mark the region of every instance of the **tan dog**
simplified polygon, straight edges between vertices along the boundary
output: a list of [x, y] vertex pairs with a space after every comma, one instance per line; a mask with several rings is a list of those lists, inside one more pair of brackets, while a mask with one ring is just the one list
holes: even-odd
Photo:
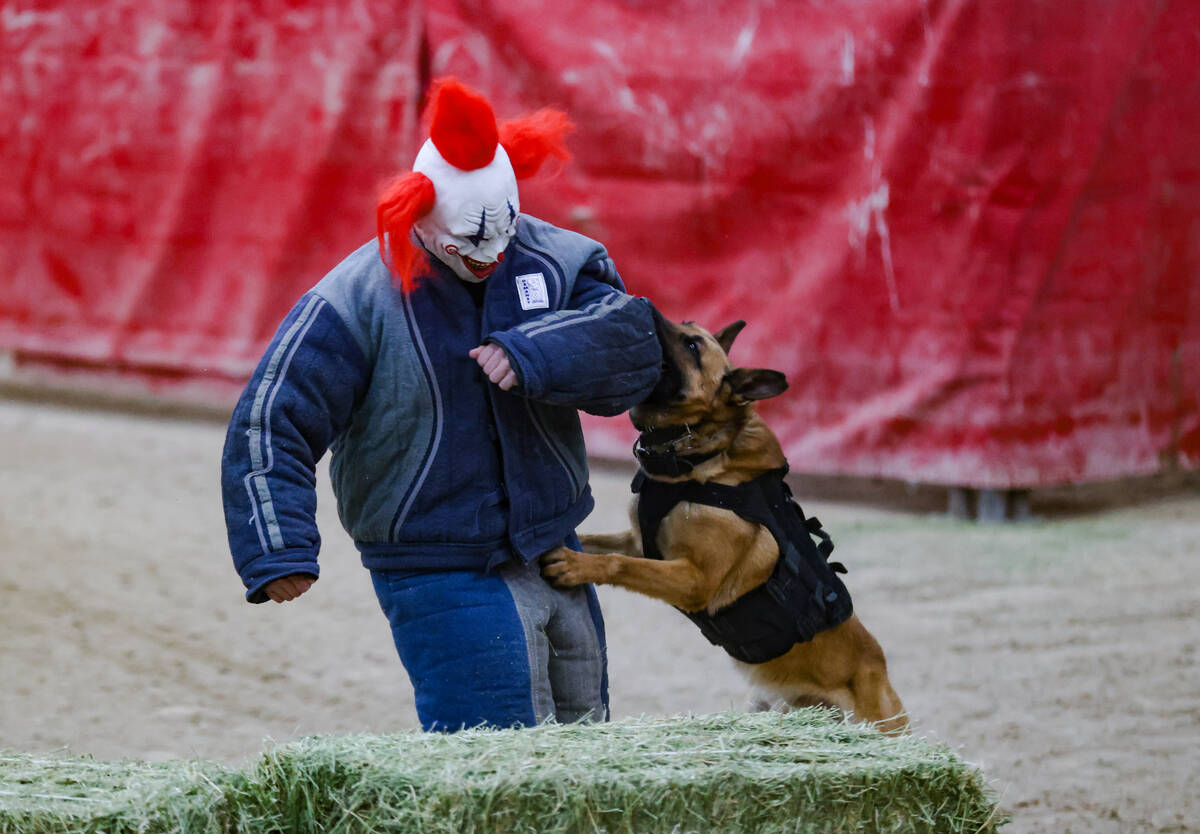
[[[673, 324], [660, 317], [658, 324], [664, 355], [664, 375], [653, 395], [630, 412], [635, 426], [643, 433], [638, 450], [645, 471], [649, 461], [666, 460], [670, 465], [651, 467], [649, 477], [660, 484], [684, 482], [736, 486], [787, 465], [779, 443], [752, 403], [781, 393], [788, 387], [784, 375], [774, 370], [732, 368], [727, 353], [745, 323], [738, 321], [714, 335], [691, 323]], [[775, 570], [780, 551], [775, 536], [765, 527], [722, 507], [688, 501], [677, 502], [662, 519], [655, 539], [661, 559], [644, 558], [637, 495], [631, 508], [632, 530], [619, 534], [582, 536], [584, 554], [563, 547], [542, 557], [543, 574], [557, 586], [593, 583], [617, 585], [664, 601], [686, 612], [715, 614], [766, 583]], [[789, 706], [834, 706], [888, 732], [900, 732], [908, 727], [901, 702], [889, 682], [882, 647], [852, 613], [846, 620], [764, 662], [738, 662], [756, 686]]]

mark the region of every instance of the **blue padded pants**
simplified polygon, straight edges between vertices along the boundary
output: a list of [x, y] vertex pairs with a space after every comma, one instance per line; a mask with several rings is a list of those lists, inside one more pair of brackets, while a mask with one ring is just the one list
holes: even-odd
[[560, 591], [541, 578], [538, 563], [524, 564], [512, 559], [493, 572], [455, 571], [420, 573], [372, 570], [372, 579], [381, 607], [390, 623], [397, 651], [414, 687], [416, 708], [422, 727], [428, 731], [450, 731], [479, 726], [500, 728], [534, 725], [553, 718], [560, 723], [608, 719], [607, 664], [603, 621], [594, 589], [589, 586]]

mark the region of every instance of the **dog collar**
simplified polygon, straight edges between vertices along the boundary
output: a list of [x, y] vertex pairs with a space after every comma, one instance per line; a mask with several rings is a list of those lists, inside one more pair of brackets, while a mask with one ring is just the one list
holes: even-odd
[[664, 477], [681, 477], [687, 475], [704, 462], [717, 456], [723, 449], [715, 449], [707, 452], [679, 455], [674, 445], [678, 440], [693, 433], [694, 424], [683, 424], [652, 429], [642, 432], [634, 445], [633, 452], [646, 474]]
[[638, 440], [638, 444], [642, 447], [647, 449], [670, 443], [692, 434], [699, 424], [679, 424], [650, 429], [640, 432]]

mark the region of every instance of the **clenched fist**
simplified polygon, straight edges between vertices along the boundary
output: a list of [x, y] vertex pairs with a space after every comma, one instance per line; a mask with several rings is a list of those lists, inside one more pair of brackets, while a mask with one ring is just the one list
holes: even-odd
[[295, 599], [307, 591], [316, 580], [311, 576], [304, 574], [295, 574], [274, 580], [265, 587], [265, 592], [270, 599], [278, 604]]
[[469, 352], [469, 356], [476, 360], [491, 382], [495, 383], [502, 390], [506, 391], [512, 388], [517, 382], [516, 374], [511, 367], [509, 359], [503, 349], [494, 344], [487, 344], [476, 347]]

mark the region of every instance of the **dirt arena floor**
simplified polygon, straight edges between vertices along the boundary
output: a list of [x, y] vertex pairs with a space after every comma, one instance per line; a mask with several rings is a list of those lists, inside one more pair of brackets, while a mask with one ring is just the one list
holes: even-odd
[[[338, 525], [326, 479], [321, 478], [322, 578], [304, 599], [285, 605], [247, 605], [227, 552], [217, 482], [223, 427], [211, 422], [157, 418], [0, 399], [0, 748], [154, 760], [196, 757], [241, 763], [260, 752], [267, 738], [282, 741], [310, 733], [391, 732], [417, 726], [410, 689], [356, 552]], [[1200, 492], [1193, 486], [1164, 495], [1131, 489], [1102, 505], [1035, 500], [1034, 511], [1048, 519], [999, 527], [952, 521], [935, 512], [917, 513], [807, 497], [802, 503], [833, 533], [860, 616], [885, 645], [893, 678], [919, 733], [947, 744], [983, 768], [1014, 817], [1011, 832], [1200, 832]], [[748, 690], [723, 653], [709, 645], [680, 614], [660, 603], [610, 588], [601, 592], [608, 625], [613, 716], [699, 713], [744, 707]], [[629, 470], [618, 467], [593, 473], [599, 506], [583, 529], [600, 532], [624, 526]]]

